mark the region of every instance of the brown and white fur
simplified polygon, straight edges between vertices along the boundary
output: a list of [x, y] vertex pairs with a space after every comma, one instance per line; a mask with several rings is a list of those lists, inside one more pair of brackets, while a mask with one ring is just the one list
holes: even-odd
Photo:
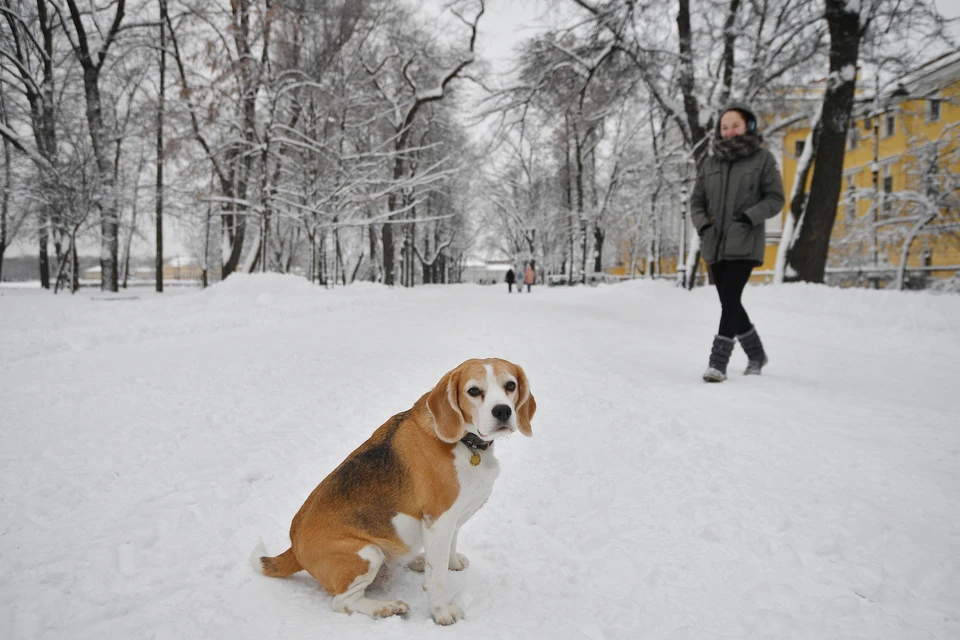
[[[446, 570], [463, 570], [468, 564], [467, 558], [456, 551], [459, 528], [484, 504], [500, 471], [492, 442], [487, 450], [475, 451], [460, 440], [469, 432], [488, 442], [518, 430], [529, 438], [536, 403], [522, 368], [502, 359], [467, 360], [447, 374], [409, 410], [393, 416], [318, 485], [295, 516], [290, 529], [291, 548], [277, 557], [261, 557], [263, 574], [281, 578], [305, 569], [332, 595], [335, 612], [359, 612], [375, 618], [408, 613], [406, 602], [373, 600], [364, 596], [384, 562], [407, 559], [423, 549], [407, 566], [425, 573], [424, 584], [432, 617], [437, 624], [449, 625], [464, 617], [462, 609], [448, 600], [446, 592]], [[480, 455], [480, 463], [471, 465], [474, 452]]]

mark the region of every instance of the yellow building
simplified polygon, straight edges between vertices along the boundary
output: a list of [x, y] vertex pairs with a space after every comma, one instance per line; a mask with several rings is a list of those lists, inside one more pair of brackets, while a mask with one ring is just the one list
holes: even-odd
[[[929, 61], [894, 84], [894, 89], [876, 98], [867, 94], [868, 89], [859, 83], [844, 160], [843, 182], [827, 265], [827, 282], [843, 284], [880, 285], [895, 281], [906, 243], [906, 285], [923, 286], [928, 278], [945, 278], [960, 272], [960, 50]], [[806, 119], [767, 138], [766, 145], [774, 154], [781, 169], [787, 199], [782, 216], [766, 221], [767, 244], [764, 263], [754, 271], [752, 282], [772, 281], [784, 222], [788, 213], [797, 167], [810, 131]], [[819, 111], [823, 99], [824, 81], [790, 89], [780, 102], [788, 111], [761, 115], [762, 130], [797, 113]], [[607, 272], [629, 276], [631, 262], [637, 266], [634, 275], [642, 274], [644, 264], [637, 260], [638, 248], [621, 245], [618, 264]], [[660, 263], [663, 275], [676, 274], [676, 255]], [[706, 271], [702, 259], [696, 268], [701, 277]]]
[[[894, 280], [906, 249], [908, 282], [920, 284], [928, 277], [949, 277], [960, 269], [960, 69], [960, 50], [926, 63], [896, 83], [895, 89], [875, 99], [858, 98], [850, 128], [844, 161], [843, 188], [831, 240], [827, 269], [828, 281], [846, 284], [883, 284]], [[810, 129], [794, 126], [783, 136], [782, 161], [785, 193], [791, 194], [797, 165]], [[777, 238], [772, 238], [762, 271], [774, 270]]]

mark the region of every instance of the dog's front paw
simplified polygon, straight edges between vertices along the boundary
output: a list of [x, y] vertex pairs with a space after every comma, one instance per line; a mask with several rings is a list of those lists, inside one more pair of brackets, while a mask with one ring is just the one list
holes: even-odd
[[449, 564], [449, 569], [455, 571], [461, 571], [469, 566], [469, 561], [465, 555], [457, 553], [450, 557]]
[[435, 623], [443, 626], [451, 625], [464, 618], [464, 613], [460, 607], [452, 603], [448, 603], [444, 605], [439, 605], [432, 608], [432, 616]]
[[420, 554], [413, 558], [407, 565], [408, 569], [417, 572], [425, 572], [425, 560], [424, 555]]
[[385, 602], [371, 613], [373, 618], [384, 618], [398, 615], [402, 616], [407, 614], [410, 611], [408, 605], [402, 601], [392, 601], [388, 602]]

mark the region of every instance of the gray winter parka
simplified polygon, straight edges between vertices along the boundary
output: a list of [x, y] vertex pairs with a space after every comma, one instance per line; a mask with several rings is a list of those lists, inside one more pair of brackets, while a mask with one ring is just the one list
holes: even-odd
[[[722, 161], [713, 156], [705, 160], [698, 174], [690, 204], [692, 222], [701, 238], [702, 258], [710, 265], [723, 260], [751, 260], [758, 265], [763, 264], [765, 243], [764, 221], [780, 213], [785, 201], [781, 177], [772, 154], [767, 149], [761, 148], [752, 154], [730, 162]], [[749, 219], [749, 223], [733, 220], [741, 212]]]

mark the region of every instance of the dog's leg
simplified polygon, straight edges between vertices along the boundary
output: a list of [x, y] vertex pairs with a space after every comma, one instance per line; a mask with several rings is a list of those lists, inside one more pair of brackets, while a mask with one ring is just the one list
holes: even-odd
[[425, 578], [424, 587], [428, 594], [428, 600], [432, 617], [437, 624], [450, 625], [463, 618], [464, 614], [460, 607], [448, 601], [446, 591], [447, 571], [450, 565], [452, 544], [456, 529], [456, 517], [452, 510], [445, 513], [435, 520], [424, 518], [423, 523], [425, 570]]
[[334, 611], [346, 613], [360, 613], [375, 618], [380, 618], [406, 614], [409, 609], [407, 604], [401, 601], [387, 601], [370, 599], [365, 597], [365, 590], [374, 580], [385, 559], [383, 552], [379, 549], [371, 545], [367, 545], [356, 554], [369, 563], [367, 571], [357, 576], [343, 593], [337, 594], [333, 600], [333, 607]]
[[[458, 529], [454, 534], [451, 543], [448, 569], [456, 571], [464, 570], [469, 565], [469, 561], [466, 556], [457, 552], [457, 545]], [[425, 559], [423, 554], [418, 554], [407, 564], [407, 568], [416, 572], [425, 572]]]
[[449, 570], [460, 571], [469, 566], [469, 561], [466, 556], [457, 552], [457, 542], [459, 530], [459, 527], [454, 531], [450, 547], [449, 566]]

